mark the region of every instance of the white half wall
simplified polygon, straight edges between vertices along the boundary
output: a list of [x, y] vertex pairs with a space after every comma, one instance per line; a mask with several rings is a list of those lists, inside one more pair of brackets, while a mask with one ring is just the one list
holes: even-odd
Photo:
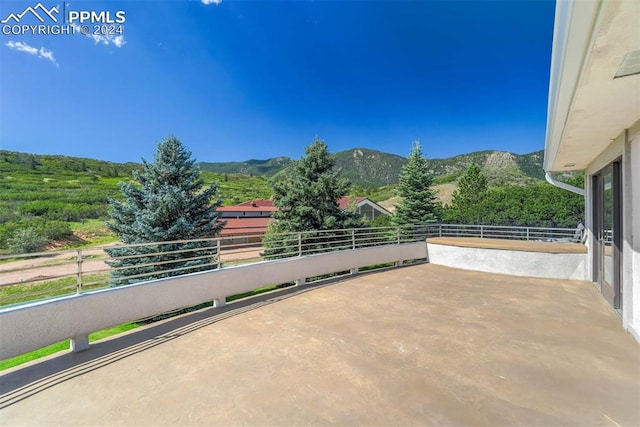
[[427, 253], [425, 241], [404, 244], [382, 246], [319, 254], [236, 266], [120, 287], [105, 289], [18, 306], [0, 309], [0, 361], [21, 354], [73, 337], [81, 342], [89, 333], [113, 326], [213, 300], [223, 300], [228, 296], [253, 290], [269, 285], [283, 283], [315, 276], [373, 265], [415, 259], [426, 259]]
[[576, 280], [585, 280], [585, 266], [588, 254], [582, 253], [577, 254], [571, 253], [550, 254], [550, 253], [464, 247], [427, 243], [428, 251], [428, 261], [432, 263], [456, 268], [520, 276]]

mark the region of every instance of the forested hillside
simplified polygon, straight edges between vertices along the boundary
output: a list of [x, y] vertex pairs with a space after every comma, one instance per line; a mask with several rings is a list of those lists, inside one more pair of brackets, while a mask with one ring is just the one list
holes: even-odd
[[265, 160], [255, 160], [255, 159], [239, 162], [200, 162], [198, 165], [202, 171], [231, 174], [238, 174], [262, 176], [273, 176], [294, 161], [290, 158], [286, 157], [278, 157]]
[[[8, 239], [19, 229], [31, 228], [47, 240], [71, 238], [74, 231], [85, 230], [88, 224], [93, 224], [92, 233], [107, 233], [103, 223], [108, 210], [107, 197], [119, 197], [120, 192], [118, 182], [131, 179], [133, 170], [139, 168], [141, 164], [131, 163], [121, 164], [97, 160], [51, 155], [35, 155], [0, 150], [0, 250], [6, 249]], [[203, 171], [202, 177], [206, 183], [218, 182], [221, 196], [226, 204], [233, 204], [253, 198], [271, 196], [266, 177], [252, 177], [235, 174], [217, 174]], [[76, 243], [83, 243], [82, 239], [90, 236], [78, 236]]]
[[355, 149], [335, 153], [336, 163], [336, 169], [340, 171], [341, 175], [349, 180], [353, 185], [364, 187], [377, 187], [397, 183], [399, 174], [403, 165], [406, 163], [407, 159], [397, 155], [364, 148], [357, 148]]

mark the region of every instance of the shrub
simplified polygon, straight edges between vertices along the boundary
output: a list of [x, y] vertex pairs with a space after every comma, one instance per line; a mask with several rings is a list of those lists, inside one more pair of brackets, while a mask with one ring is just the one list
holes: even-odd
[[52, 240], [58, 239], [72, 235], [72, 231], [69, 224], [65, 222], [59, 221], [47, 221], [42, 223], [42, 224], [39, 228], [40, 233], [47, 239]]
[[46, 243], [46, 238], [44, 237], [32, 228], [24, 228], [16, 231], [11, 238], [8, 239], [7, 242], [9, 249], [14, 254], [39, 252], [43, 250]]

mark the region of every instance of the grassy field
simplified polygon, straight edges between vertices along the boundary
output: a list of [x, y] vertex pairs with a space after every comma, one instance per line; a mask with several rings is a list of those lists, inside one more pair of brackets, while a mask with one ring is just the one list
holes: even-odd
[[[35, 283], [20, 284], [0, 287], [0, 306], [12, 305], [35, 300], [73, 294], [76, 292], [76, 276], [70, 276], [59, 279]], [[83, 285], [83, 291], [87, 291], [107, 287], [109, 279], [109, 273], [102, 273], [98, 274], [88, 274], [83, 276], [84, 283], [90, 283], [90, 285]]]
[[69, 224], [73, 233], [80, 241], [75, 242], [71, 242], [65, 247], [72, 248], [90, 247], [94, 246], [108, 244], [117, 242], [118, 238], [108, 228], [104, 219], [89, 219], [82, 222], [74, 222]]
[[[70, 340], [66, 340], [13, 358], [0, 361], [0, 371], [4, 370], [32, 361], [70, 348]], [[127, 323], [115, 327], [109, 328], [95, 332], [89, 335], [89, 342], [94, 342], [138, 327], [139, 325], [135, 323]]]

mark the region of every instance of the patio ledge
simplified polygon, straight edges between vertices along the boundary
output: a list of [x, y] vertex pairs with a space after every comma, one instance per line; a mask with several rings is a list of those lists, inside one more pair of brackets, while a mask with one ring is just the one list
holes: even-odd
[[428, 244], [487, 249], [492, 249], [514, 251], [533, 252], [557, 254], [578, 254], [587, 253], [587, 249], [582, 243], [554, 242], [531, 241], [502, 239], [467, 237], [436, 237], [427, 239]]

